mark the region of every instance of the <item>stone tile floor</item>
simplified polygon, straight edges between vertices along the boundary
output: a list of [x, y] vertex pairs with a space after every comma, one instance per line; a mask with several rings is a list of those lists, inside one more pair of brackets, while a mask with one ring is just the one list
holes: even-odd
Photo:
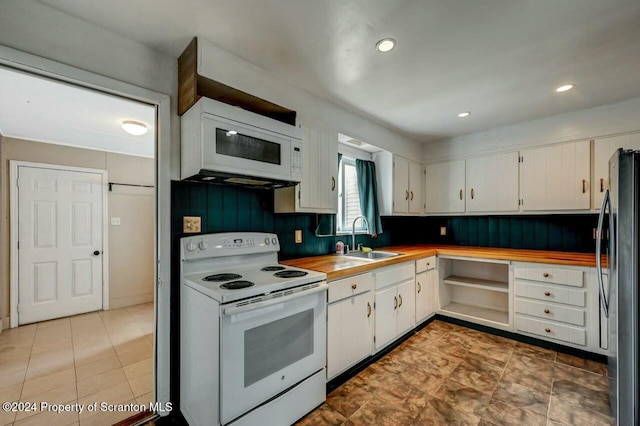
[[384, 357], [328, 395], [326, 403], [299, 421], [298, 425], [517, 425], [608, 425], [614, 423], [610, 417], [606, 365], [436, 320], [431, 323]]
[[[51, 404], [78, 403], [86, 405], [96, 402], [106, 402], [112, 404], [148, 404], [153, 398], [153, 344], [154, 322], [153, 303], [139, 305], [106, 311], [96, 312], [23, 326], [3, 331], [0, 335], [0, 401], [47, 402]], [[28, 424], [53, 426], [74, 424], [89, 425], [111, 425], [136, 413], [118, 412], [70, 412], [59, 414], [52, 412], [7, 412], [0, 409], [0, 426], [13, 424], [18, 425]]]

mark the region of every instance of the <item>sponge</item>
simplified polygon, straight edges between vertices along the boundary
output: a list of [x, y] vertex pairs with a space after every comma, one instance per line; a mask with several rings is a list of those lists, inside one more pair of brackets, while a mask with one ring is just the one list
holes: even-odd
[[362, 247], [362, 252], [367, 253], [372, 251], [373, 250], [369, 247]]

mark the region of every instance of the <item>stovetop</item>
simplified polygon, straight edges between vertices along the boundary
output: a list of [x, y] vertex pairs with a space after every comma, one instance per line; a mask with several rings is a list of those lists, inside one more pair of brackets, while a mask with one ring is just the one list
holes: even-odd
[[[271, 293], [277, 291], [315, 282], [326, 280], [326, 274], [319, 272], [293, 267], [275, 264], [259, 265], [243, 269], [221, 270], [192, 273], [184, 276], [184, 283], [206, 294], [221, 303], [227, 303], [247, 298]], [[227, 281], [222, 278], [229, 278]]]

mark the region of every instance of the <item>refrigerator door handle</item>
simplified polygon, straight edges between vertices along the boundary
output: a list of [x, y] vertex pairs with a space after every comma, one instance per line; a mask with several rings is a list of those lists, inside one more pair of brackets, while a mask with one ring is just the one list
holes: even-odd
[[[600, 298], [601, 306], [606, 318], [609, 318], [609, 304], [605, 294], [602, 273], [602, 263], [601, 259], [602, 251], [602, 236], [604, 217], [606, 213], [606, 209], [610, 202], [610, 194], [608, 189], [604, 195], [599, 217], [596, 236], [596, 272], [598, 280]], [[610, 234], [611, 236], [614, 230], [610, 229]]]

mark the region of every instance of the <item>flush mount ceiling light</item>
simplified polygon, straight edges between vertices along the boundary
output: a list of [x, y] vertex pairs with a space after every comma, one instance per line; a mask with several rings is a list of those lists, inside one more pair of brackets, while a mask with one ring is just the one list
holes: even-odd
[[561, 86], [556, 89], [556, 92], [564, 92], [572, 89], [575, 86], [572, 84], [566, 84]]
[[139, 136], [146, 134], [148, 130], [147, 125], [141, 122], [130, 120], [126, 120], [122, 122], [122, 129], [128, 133], [132, 135]]
[[386, 38], [382, 39], [376, 43], [376, 49], [380, 52], [388, 52], [394, 48], [396, 44], [395, 40], [391, 38]]
[[472, 114], [468, 111], [464, 111], [466, 112], [462, 112], [457, 115], [460, 118], [464, 118], [469, 116]]
[[226, 135], [229, 136], [238, 134], [237, 133], [237, 131], [233, 130], [229, 130], [231, 131], [227, 131]]

